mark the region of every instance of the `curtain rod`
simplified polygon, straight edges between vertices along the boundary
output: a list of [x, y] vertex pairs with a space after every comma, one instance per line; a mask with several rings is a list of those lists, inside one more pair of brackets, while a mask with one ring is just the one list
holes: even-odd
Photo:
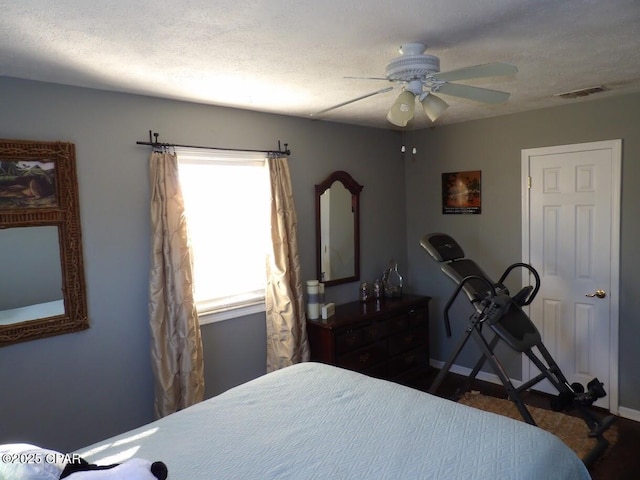
[[[158, 141], [159, 134], [149, 130], [149, 142], [141, 141], [137, 141], [136, 144], [141, 145], [147, 145], [155, 148], [170, 147], [175, 147], [218, 150], [225, 151], [250, 152], [256, 152], [270, 154], [290, 155], [291, 151], [288, 147], [288, 143], [284, 143], [284, 150], [283, 150], [279, 139], [278, 144], [278, 150], [262, 150], [240, 149], [226, 148], [203, 146], [178, 144], [161, 142]], [[153, 134], [154, 139], [151, 138]]]

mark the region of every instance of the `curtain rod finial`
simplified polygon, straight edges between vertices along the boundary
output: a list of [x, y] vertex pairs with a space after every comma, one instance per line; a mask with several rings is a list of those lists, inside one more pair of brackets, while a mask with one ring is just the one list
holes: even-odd
[[282, 141], [278, 140], [278, 151], [279, 153], [283, 153], [286, 155], [290, 155], [290, 151], [288, 148], [288, 143], [284, 143], [284, 150], [282, 149], [281, 142]]

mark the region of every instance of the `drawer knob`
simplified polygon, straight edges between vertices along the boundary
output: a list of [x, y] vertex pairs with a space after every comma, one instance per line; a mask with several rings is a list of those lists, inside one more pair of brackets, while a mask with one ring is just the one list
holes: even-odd
[[364, 353], [359, 356], [359, 359], [360, 363], [364, 363], [363, 364], [368, 362], [370, 358], [370, 354], [368, 353]]

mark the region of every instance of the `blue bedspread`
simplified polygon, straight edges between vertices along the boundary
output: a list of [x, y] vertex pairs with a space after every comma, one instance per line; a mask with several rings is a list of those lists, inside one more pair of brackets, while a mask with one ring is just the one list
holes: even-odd
[[478, 410], [399, 385], [322, 364], [305, 363], [283, 369], [239, 386], [211, 399], [145, 426], [78, 451], [91, 463], [115, 463], [133, 457], [164, 461], [169, 468], [169, 480], [266, 479], [380, 479], [399, 480], [422, 479], [496, 479], [577, 480], [590, 478], [581, 460], [555, 436], [525, 423]]

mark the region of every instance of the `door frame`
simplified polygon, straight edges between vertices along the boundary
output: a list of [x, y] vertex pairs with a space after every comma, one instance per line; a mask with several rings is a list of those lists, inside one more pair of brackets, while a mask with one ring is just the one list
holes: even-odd
[[[609, 315], [610, 319], [609, 356], [609, 387], [607, 392], [610, 404], [609, 409], [612, 414], [619, 414], [619, 304], [620, 239], [622, 139], [545, 147], [521, 149], [522, 226], [522, 260], [525, 264], [530, 262], [530, 157], [535, 156], [581, 151], [606, 149], [611, 151], [612, 156], [611, 199], [611, 251], [610, 255], [611, 267], [611, 288], [609, 293], [610, 303]], [[523, 382], [531, 378], [529, 358], [522, 354], [522, 378]], [[529, 280], [528, 272], [523, 269], [522, 280], [525, 286]], [[525, 307], [525, 313], [530, 314], [530, 307]]]

